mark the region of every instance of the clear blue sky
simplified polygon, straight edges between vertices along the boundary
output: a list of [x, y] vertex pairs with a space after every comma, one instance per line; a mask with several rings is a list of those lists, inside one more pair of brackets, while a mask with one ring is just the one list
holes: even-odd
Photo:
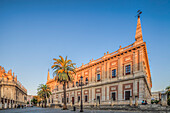
[[[78, 67], [83, 63], [88, 63], [91, 58], [96, 59], [104, 55], [106, 51], [112, 52], [117, 50], [121, 44], [123, 47], [133, 43], [135, 40], [135, 34], [137, 19], [135, 16], [138, 9], [142, 10], [141, 23], [142, 24], [143, 36], [144, 42], [146, 40], [152, 77], [153, 85], [152, 91], [162, 90], [163, 89], [170, 84], [170, 31], [170, 0], [117, 0], [76, 0], [78, 1], [70, 0], [66, 1], [62, 0], [0, 0], [0, 65], [6, 68], [6, 70], [11, 69], [18, 75], [18, 79], [27, 89], [29, 94], [36, 94], [37, 86], [41, 83], [46, 83], [48, 68], [50, 68], [53, 62], [54, 57], [58, 58], [59, 55], [66, 56], [76, 63]], [[52, 70], [50, 69], [51, 79], [52, 77]]]

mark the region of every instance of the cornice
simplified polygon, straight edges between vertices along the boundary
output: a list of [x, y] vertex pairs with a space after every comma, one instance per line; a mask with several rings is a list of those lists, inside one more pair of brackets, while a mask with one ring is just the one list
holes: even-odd
[[128, 53], [126, 52], [131, 51], [137, 48], [141, 48], [139, 47], [144, 46], [146, 45], [144, 41], [143, 43], [137, 44], [138, 45], [135, 44], [134, 46], [134, 43], [123, 48], [121, 48], [116, 51], [109, 54], [105, 55], [104, 56], [100, 58], [90, 62], [86, 64], [81, 66], [82, 67], [76, 68], [76, 72], [78, 72], [85, 69], [93, 66], [108, 60], [113, 59], [113, 57], [117, 57], [118, 56], [119, 57], [125, 53]]

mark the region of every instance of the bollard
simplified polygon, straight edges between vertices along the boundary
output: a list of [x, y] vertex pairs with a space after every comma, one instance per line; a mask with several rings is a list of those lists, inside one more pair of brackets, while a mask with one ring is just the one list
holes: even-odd
[[73, 111], [76, 111], [76, 107], [74, 105], [73, 107]]

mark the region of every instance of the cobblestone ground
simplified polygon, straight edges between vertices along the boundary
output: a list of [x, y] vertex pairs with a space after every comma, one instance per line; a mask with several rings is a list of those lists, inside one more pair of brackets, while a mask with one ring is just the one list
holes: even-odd
[[[43, 108], [33, 107], [29, 107], [31, 108], [21, 109], [12, 109], [0, 110], [0, 113], [80, 113], [78, 108], [76, 111], [68, 110], [55, 109], [51, 108]], [[132, 112], [118, 111], [101, 110], [89, 110], [85, 109], [83, 113], [142, 113], [140, 112]]]

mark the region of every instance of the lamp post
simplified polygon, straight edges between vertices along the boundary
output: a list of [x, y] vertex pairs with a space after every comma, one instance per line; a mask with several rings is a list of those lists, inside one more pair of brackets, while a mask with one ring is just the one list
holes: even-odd
[[83, 108], [82, 95], [82, 84], [83, 86], [82, 82], [83, 78], [81, 75], [80, 79], [81, 77], [81, 105], [80, 112], [83, 112]]

